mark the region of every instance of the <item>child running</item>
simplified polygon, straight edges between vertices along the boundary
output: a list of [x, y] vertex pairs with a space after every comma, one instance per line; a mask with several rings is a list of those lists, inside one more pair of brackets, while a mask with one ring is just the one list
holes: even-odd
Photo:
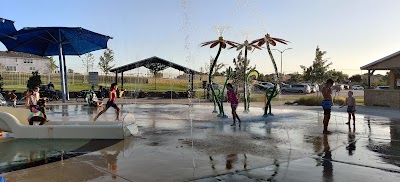
[[106, 106], [94, 119], [94, 121], [96, 121], [100, 115], [107, 111], [110, 107], [112, 107], [117, 110], [116, 111], [117, 117], [116, 115], [116, 120], [119, 121], [119, 114], [120, 110], [116, 104], [115, 105], [116, 97], [117, 84], [113, 83], [111, 86], [109, 93], [109, 100], [107, 101]]
[[234, 91], [232, 84], [228, 83], [227, 86], [228, 92], [227, 90], [228, 99], [231, 104], [232, 113], [233, 119], [233, 124], [230, 126], [236, 126], [236, 119], [238, 119], [239, 123], [239, 128], [241, 125], [241, 121], [238, 116], [236, 110], [238, 106], [237, 92]]
[[349, 115], [348, 120], [348, 122], [344, 124], [348, 124], [349, 126], [351, 119], [352, 116], [353, 118], [353, 125], [355, 125], [355, 110], [356, 112], [355, 108], [356, 102], [354, 97], [353, 96], [353, 92], [351, 91], [348, 92], [348, 96], [345, 101], [345, 102], [342, 106], [342, 107], [346, 105], [347, 107], [348, 117]]

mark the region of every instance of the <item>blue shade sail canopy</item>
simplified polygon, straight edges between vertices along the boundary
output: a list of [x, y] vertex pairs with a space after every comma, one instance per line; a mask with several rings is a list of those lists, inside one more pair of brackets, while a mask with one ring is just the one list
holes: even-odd
[[60, 44], [62, 47], [62, 55], [80, 55], [97, 50], [103, 49], [107, 48], [107, 42], [111, 37], [93, 32], [79, 27], [27, 27], [29, 28], [24, 28], [14, 33], [10, 34], [11, 36], [16, 38], [16, 41], [11, 38], [4, 38], [0, 39], [9, 51], [23, 52], [37, 55], [42, 56], [49, 56], [60, 55]]
[[15, 37], [10, 36], [10, 35], [15, 33], [16, 31], [16, 30], [14, 26], [14, 21], [9, 20], [2, 18], [0, 18], [0, 39], [4, 38], [2, 37], [7, 37], [13, 39], [15, 39]]
[[111, 37], [93, 32], [80, 27], [27, 27], [10, 34], [7, 36], [3, 36], [0, 40], [6, 47], [10, 51], [28, 53], [40, 56], [52, 56], [59, 55], [60, 72], [60, 76], [62, 91], [62, 99], [64, 103], [69, 98], [68, 91], [67, 72], [65, 60], [65, 55], [80, 55], [97, 50], [103, 49], [107, 48], [107, 42]]

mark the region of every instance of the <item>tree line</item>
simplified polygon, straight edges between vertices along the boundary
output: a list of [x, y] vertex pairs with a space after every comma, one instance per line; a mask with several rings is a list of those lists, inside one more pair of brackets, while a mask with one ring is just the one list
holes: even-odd
[[[296, 72], [289, 74], [285, 75], [281, 75], [283, 81], [287, 83], [297, 83], [306, 82], [319, 84], [323, 83], [328, 79], [333, 79], [336, 83], [351, 84], [367, 85], [367, 74], [358, 74], [350, 76], [340, 71], [334, 69], [330, 69], [332, 62], [329, 62], [329, 58], [325, 58], [327, 52], [322, 50], [317, 46], [315, 53], [315, 57], [312, 64], [308, 66], [301, 65], [302, 72]], [[234, 66], [232, 75], [231, 73], [231, 78], [235, 84], [236, 83], [240, 84], [243, 79], [242, 79], [244, 71], [244, 62], [245, 60], [242, 55], [242, 52], [239, 52], [238, 56], [232, 60]], [[371, 84], [372, 86], [387, 85], [389, 84], [388, 72], [386, 75], [377, 75], [378, 79], [375, 79]], [[276, 74], [265, 74], [261, 73], [257, 80], [261, 82], [274, 82]], [[216, 68], [213, 74], [215, 76], [221, 76], [225, 74], [225, 72], [223, 69], [226, 65], [220, 62], [216, 67]], [[201, 72], [207, 74], [209, 64], [207, 64], [203, 67], [201, 67]], [[246, 72], [256, 69], [256, 66], [247, 66]], [[250, 60], [247, 60], [246, 65], [250, 65]], [[211, 57], [210, 60], [214, 60]]]

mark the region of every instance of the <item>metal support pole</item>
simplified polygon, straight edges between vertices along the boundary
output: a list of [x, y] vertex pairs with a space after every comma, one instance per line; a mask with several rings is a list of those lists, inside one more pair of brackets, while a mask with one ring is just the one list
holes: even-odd
[[[65, 103], [66, 99], [65, 82], [64, 78], [65, 80], [64, 74], [62, 55], [61, 56], [62, 52], [62, 46], [63, 45], [59, 44], [59, 50], [60, 52], [59, 57], [60, 73], [60, 82], [61, 86], [62, 98], [63, 103]], [[61, 37], [60, 38], [61, 40]]]
[[244, 112], [248, 112], [248, 105], [247, 84], [247, 72], [246, 74], [247, 68], [247, 48], [245, 48], [245, 53], [244, 60], [245, 58], [244, 63], [243, 80], [244, 98], [243, 96], [244, 100]]
[[283, 80], [283, 75], [282, 62], [282, 56], [283, 52], [281, 52], [281, 80]]
[[67, 100], [71, 99], [69, 97], [68, 80], [68, 74], [66, 65], [65, 56], [64, 54], [63, 57], [64, 71], [65, 83], [66, 97], [66, 101]]
[[270, 50], [275, 50], [279, 52], [280, 52], [281, 56], [281, 67], [280, 76], [282, 80], [283, 78], [283, 65], [282, 56], [283, 58], [282, 54], [287, 50], [294, 49], [292, 48], [286, 48], [288, 49], [283, 49], [285, 50], [281, 51], [277, 49], [272, 49]]

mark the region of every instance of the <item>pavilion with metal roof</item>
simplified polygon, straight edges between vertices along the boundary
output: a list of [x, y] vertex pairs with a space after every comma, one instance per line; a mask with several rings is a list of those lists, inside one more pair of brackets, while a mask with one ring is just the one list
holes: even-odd
[[[399, 91], [400, 85], [400, 51], [394, 53], [372, 62], [359, 68], [362, 70], [368, 70], [368, 89], [364, 90], [364, 104], [368, 106], [382, 106], [400, 108], [400, 89]], [[375, 89], [371, 89], [371, 83], [370, 79], [373, 74], [377, 70], [390, 70], [389, 75], [389, 90]]]
[[194, 74], [198, 74], [200, 73], [194, 70], [183, 66], [155, 56], [153, 57], [152, 57], [135, 62], [125, 65], [111, 69], [110, 72], [116, 73], [115, 74], [115, 83], [118, 83], [118, 73], [121, 73], [121, 87], [123, 88], [124, 81], [123, 77], [123, 73], [130, 70], [141, 67], [145, 67], [153, 71], [161, 71], [170, 67], [178, 70], [190, 75], [189, 78], [189, 84], [191, 85], [190, 89], [192, 92], [193, 88], [193, 84]]
[[[370, 88], [371, 84], [370, 81], [370, 76], [372, 76], [376, 69], [377, 70], [390, 70], [392, 74], [389, 75], [394, 76], [396, 75], [393, 73], [397, 73], [398, 70], [400, 70], [400, 51], [394, 53], [382, 58], [363, 66], [359, 69], [364, 70], [368, 70], [368, 85]], [[394, 88], [398, 86], [395, 86], [396, 81], [394, 77], [393, 77], [390, 83], [390, 88], [392, 89], [396, 89]]]

